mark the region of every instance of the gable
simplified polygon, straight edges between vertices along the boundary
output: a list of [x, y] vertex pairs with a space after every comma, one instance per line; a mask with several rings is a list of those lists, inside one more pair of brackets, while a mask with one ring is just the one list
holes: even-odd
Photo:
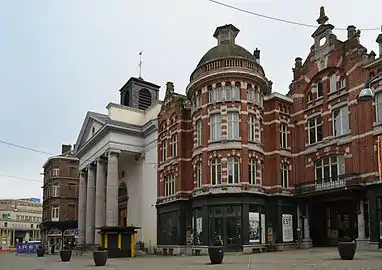
[[101, 114], [92, 112], [88, 112], [82, 125], [81, 130], [78, 137], [76, 142], [75, 151], [78, 152], [95, 134], [105, 125], [108, 118], [108, 116], [106, 115]]

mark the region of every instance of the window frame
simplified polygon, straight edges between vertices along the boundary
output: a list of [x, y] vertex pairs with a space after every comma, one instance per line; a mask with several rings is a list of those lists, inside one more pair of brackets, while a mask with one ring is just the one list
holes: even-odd
[[[343, 106], [333, 109], [332, 114], [332, 133], [334, 137], [337, 137], [345, 135], [349, 133], [349, 110], [348, 106]], [[340, 131], [337, 131], [336, 126], [337, 121], [340, 121]], [[338, 116], [335, 116], [336, 111], [337, 112], [339, 112]], [[346, 119], [346, 123], [345, 124], [344, 119]], [[346, 112], [343, 111], [346, 110]]]
[[289, 188], [289, 165], [286, 163], [282, 163], [281, 166], [281, 185], [283, 189]]
[[171, 153], [172, 157], [177, 157], [178, 155], [178, 134], [176, 133], [171, 136], [171, 143], [170, 141], [171, 147]]
[[221, 140], [222, 134], [222, 118], [220, 113], [214, 113], [209, 116], [210, 130], [210, 141], [217, 141]]
[[227, 139], [231, 140], [232, 139], [239, 139], [240, 137], [240, 113], [235, 111], [230, 111], [228, 112], [227, 113]]
[[[230, 184], [236, 184], [240, 183], [240, 158], [233, 156], [232, 156], [227, 159], [227, 183]], [[230, 178], [231, 176], [231, 180]]]
[[254, 185], [258, 184], [257, 183], [257, 160], [254, 158], [250, 158], [248, 164], [249, 183], [249, 184]]
[[331, 74], [329, 78], [329, 89], [330, 93], [335, 93], [337, 90], [337, 76], [334, 72], [334, 74]]
[[[345, 173], [345, 161], [343, 156], [339, 155], [332, 155], [330, 156], [326, 156], [315, 162], [314, 165], [315, 173], [314, 171], [315, 178], [315, 182], [319, 184], [324, 183], [330, 182], [334, 182], [338, 180], [340, 175], [346, 174]], [[336, 166], [337, 176], [336, 174], [337, 179], [333, 180], [333, 178], [336, 176], [332, 174], [333, 166]], [[325, 168], [327, 168], [328, 172], [328, 177], [325, 177]], [[318, 170], [322, 171], [321, 172], [321, 178], [318, 178]], [[328, 161], [325, 165], [325, 160], [327, 157]], [[336, 158], [335, 162], [332, 161], [332, 158]], [[328, 181], [324, 181], [328, 179], [330, 180]]]
[[164, 162], [167, 160], [167, 138], [165, 138], [161, 140], [161, 161]]
[[198, 119], [195, 124], [196, 128], [196, 145], [198, 146], [202, 145], [202, 119]]
[[219, 158], [215, 158], [211, 160], [210, 173], [211, 185], [220, 185], [222, 182], [222, 166], [221, 159]]
[[[323, 139], [323, 124], [322, 117], [318, 116], [316, 116], [308, 119], [307, 118], [308, 127], [308, 131], [307, 129], [308, 135], [308, 143], [309, 145], [321, 142]], [[316, 141], [312, 142], [310, 134], [311, 129], [314, 129], [315, 135], [315, 140]], [[319, 141], [318, 139], [318, 133], [319, 135], [318, 129], [320, 128], [321, 130], [321, 137]], [[310, 124], [312, 119], [313, 121], [314, 119], [314, 124], [312, 127]], [[320, 123], [318, 124], [317, 125], [317, 120], [320, 119]]]
[[59, 177], [60, 175], [60, 168], [53, 168], [52, 173], [52, 177]]
[[60, 197], [60, 185], [56, 184], [52, 185], [52, 197]]
[[164, 197], [170, 197], [175, 195], [176, 193], [176, 188], [175, 177], [174, 173], [170, 173], [166, 175], [165, 174], [164, 181]]
[[59, 221], [60, 215], [60, 206], [52, 206], [51, 213], [51, 220], [54, 221]]
[[280, 123], [280, 147], [286, 149], [288, 146], [288, 125], [285, 123]]
[[375, 103], [376, 119], [376, 123], [382, 123], [382, 91], [379, 91], [375, 93]]
[[202, 187], [203, 183], [203, 175], [202, 162], [198, 162], [196, 165], [196, 187], [198, 187], [198, 188]]
[[257, 141], [256, 140], [256, 128], [257, 118], [255, 114], [248, 114], [248, 141], [253, 142]]

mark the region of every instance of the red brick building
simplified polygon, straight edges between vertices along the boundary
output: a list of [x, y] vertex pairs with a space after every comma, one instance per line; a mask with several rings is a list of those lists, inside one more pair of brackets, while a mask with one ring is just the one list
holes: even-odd
[[[382, 73], [382, 33], [377, 40], [380, 47], [379, 58], [360, 44], [360, 31], [353, 26], [348, 26], [348, 38], [344, 41], [338, 40], [322, 8], [317, 28], [313, 35], [313, 45], [306, 59], [296, 58], [289, 94], [283, 95], [272, 91], [272, 85], [260, 63], [260, 52], [257, 48], [253, 54], [234, 42], [239, 30], [232, 25], [219, 26], [213, 35], [219, 43], [204, 55], [191, 75], [185, 96], [175, 93], [173, 84], [168, 82], [164, 103], [158, 118], [158, 246], [164, 248], [176, 249], [188, 246], [201, 249], [213, 243], [216, 238], [222, 239], [227, 250], [239, 250], [250, 251], [256, 248], [262, 248], [275, 241], [277, 248], [294, 247], [300, 237], [304, 246], [332, 245], [345, 236], [357, 238], [360, 243], [376, 243], [379, 238], [379, 195], [382, 191], [379, 185], [378, 146], [379, 135], [382, 131], [382, 90]], [[377, 76], [372, 86], [376, 92], [376, 101], [358, 102], [357, 95], [369, 78]]]

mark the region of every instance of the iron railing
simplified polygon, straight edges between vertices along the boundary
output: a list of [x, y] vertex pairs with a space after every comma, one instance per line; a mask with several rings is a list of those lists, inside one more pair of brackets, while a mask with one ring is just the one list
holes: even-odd
[[295, 193], [298, 194], [310, 193], [335, 189], [361, 185], [364, 184], [364, 180], [360, 176], [360, 174], [356, 173], [349, 173], [332, 177], [324, 178], [320, 180], [309, 181], [300, 183], [295, 185]]

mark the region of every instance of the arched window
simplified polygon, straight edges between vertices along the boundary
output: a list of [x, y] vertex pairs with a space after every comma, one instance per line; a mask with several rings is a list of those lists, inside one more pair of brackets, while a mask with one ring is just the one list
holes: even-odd
[[248, 167], [249, 183], [254, 185], [257, 184], [257, 163], [256, 159], [250, 157]]
[[284, 163], [282, 163], [281, 168], [281, 176], [282, 184], [282, 188], [288, 188], [289, 186], [289, 168], [288, 164]]
[[150, 91], [144, 88], [139, 91], [138, 104], [138, 108], [142, 110], [146, 110], [151, 104], [151, 95]]
[[208, 87], [209, 98], [209, 102], [211, 103], [215, 101], [215, 95], [214, 91], [215, 92], [212, 86], [210, 84]]
[[327, 156], [322, 159], [316, 162], [315, 165], [315, 179], [317, 183], [323, 183], [336, 181], [338, 180], [338, 176], [341, 175], [345, 174], [344, 160], [344, 156]]
[[221, 101], [223, 98], [223, 89], [221, 84], [219, 82], [216, 86], [217, 96], [217, 101]]
[[251, 84], [247, 84], [247, 101], [253, 102], [253, 94], [254, 96], [253, 92], [254, 92], [253, 88]]
[[95, 131], [95, 127], [92, 127], [92, 135], [94, 135]]
[[211, 161], [211, 185], [217, 185], [221, 184], [221, 163], [220, 159], [216, 158]]
[[196, 187], [202, 187], [203, 182], [202, 179], [202, 163], [200, 162], [198, 162], [196, 166]]
[[236, 157], [229, 157], [228, 160], [227, 164], [228, 170], [228, 184], [235, 184], [240, 182], [240, 159]]
[[241, 84], [240, 82], [236, 82], [234, 87], [233, 90], [232, 99], [235, 100], [240, 100], [240, 90]]
[[232, 89], [231, 82], [226, 82], [225, 84], [225, 88], [224, 86], [226, 100], [231, 100], [232, 96]]
[[309, 103], [313, 101], [313, 96], [312, 92], [309, 92], [307, 96], [307, 102]]
[[340, 89], [347, 87], [346, 86], [346, 77], [341, 77], [340, 80]]
[[316, 85], [317, 94], [317, 98], [319, 98], [323, 96], [323, 84], [321, 80], [317, 81], [317, 87]]

